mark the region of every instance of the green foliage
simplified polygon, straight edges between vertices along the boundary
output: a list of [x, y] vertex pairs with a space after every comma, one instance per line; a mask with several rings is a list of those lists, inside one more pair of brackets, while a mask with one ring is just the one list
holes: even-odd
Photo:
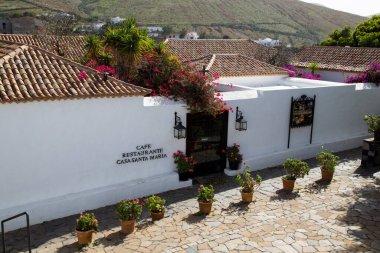
[[368, 131], [371, 132], [380, 131], [380, 115], [366, 115], [365, 114], [364, 119], [367, 123], [368, 127]]
[[311, 74], [314, 76], [315, 74], [315, 70], [316, 72], [319, 68], [318, 64], [317, 63], [313, 63], [311, 64], [306, 68], [309, 70], [311, 70]]
[[135, 220], [139, 218], [141, 216], [142, 212], [142, 207], [144, 203], [142, 202], [140, 203], [139, 199], [134, 199], [136, 200], [127, 199], [129, 200], [124, 200], [120, 201], [118, 205], [117, 204], [116, 212], [120, 220], [124, 221], [131, 220]]
[[380, 47], [380, 15], [376, 15], [371, 18], [366, 21], [365, 21], [357, 26], [353, 34], [353, 39], [356, 45], [360, 47]]
[[298, 178], [302, 178], [309, 173], [309, 165], [305, 162], [301, 160], [295, 159], [287, 159], [283, 165], [288, 174], [286, 177], [286, 179], [291, 180], [295, 180]]
[[239, 162], [242, 161], [243, 158], [241, 154], [240, 153], [240, 145], [237, 145], [235, 142], [233, 145], [226, 148], [225, 153], [228, 160], [233, 161]]
[[317, 154], [316, 158], [318, 162], [318, 163], [322, 168], [322, 169], [330, 171], [335, 171], [335, 167], [339, 158], [339, 157], [333, 154], [333, 153], [323, 149], [323, 147], [322, 147], [320, 152]]
[[77, 220], [76, 226], [76, 230], [81, 231], [88, 231], [92, 230], [97, 231], [98, 227], [98, 221], [93, 213], [81, 213], [79, 218]]
[[338, 30], [338, 29], [329, 34], [329, 39], [322, 42], [321, 41], [321, 45], [326, 46], [354, 46], [354, 42], [353, 39], [351, 32], [351, 28], [350, 26], [346, 26], [344, 29], [340, 30]]
[[244, 170], [244, 171], [241, 175], [237, 175], [236, 178], [236, 182], [242, 187], [242, 191], [246, 193], [253, 192], [255, 187], [259, 187], [262, 181], [262, 177], [260, 175], [256, 175], [256, 178], [253, 178], [250, 173], [250, 169], [249, 171], [250, 166], [247, 164], [246, 163]]
[[102, 48], [102, 42], [99, 36], [95, 35], [89, 35], [91, 36], [87, 36], [85, 40], [85, 45], [84, 47], [87, 52], [85, 57], [89, 59], [98, 59], [100, 55]]
[[162, 212], [165, 210], [165, 200], [158, 196], [153, 195], [146, 199], [146, 205], [147, 209], [151, 211], [152, 212], [157, 212], [155, 213]]
[[212, 185], [206, 186], [200, 185], [200, 187], [198, 191], [198, 201], [203, 202], [212, 202], [214, 199], [214, 189]]

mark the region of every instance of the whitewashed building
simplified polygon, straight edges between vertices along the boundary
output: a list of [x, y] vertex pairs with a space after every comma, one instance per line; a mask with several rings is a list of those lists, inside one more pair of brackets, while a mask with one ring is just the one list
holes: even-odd
[[[158, 97], [145, 97], [151, 91], [106, 76], [98, 75], [91, 69], [36, 47], [0, 41], [0, 136], [1, 173], [0, 178], [0, 220], [24, 211], [28, 212], [34, 224], [115, 203], [121, 199], [144, 196], [191, 185], [191, 181], [179, 182], [172, 154], [178, 150], [194, 155], [198, 161], [196, 170], [200, 175], [228, 169], [222, 149], [237, 142], [241, 147], [244, 161], [249, 162], [254, 170], [280, 164], [288, 157], [307, 158], [313, 157], [322, 146], [337, 151], [358, 147], [363, 139], [369, 136], [363, 117], [367, 113], [380, 114], [380, 89], [372, 84], [347, 84], [291, 78], [282, 70], [247, 55], [240, 55], [241, 48], [222, 47], [229, 48], [229, 52], [213, 52], [210, 47], [207, 54], [193, 60], [199, 70], [211, 75], [219, 73], [219, 91], [235, 112], [226, 112], [215, 119], [206, 115], [189, 113], [185, 104]], [[295, 122], [290, 109], [293, 101], [304, 96], [314, 99], [313, 113], [305, 115], [312, 117], [312, 123], [300, 127], [299, 118]], [[176, 112], [187, 129], [186, 139], [175, 139], [173, 132]], [[237, 106], [249, 125], [245, 131], [238, 131], [235, 127]], [[10, 230], [22, 224], [15, 223], [9, 225]], [[249, 46], [242, 51], [260, 47]]]
[[196, 40], [200, 37], [199, 36], [197, 32], [188, 32], [184, 37], [184, 39], [195, 40]]

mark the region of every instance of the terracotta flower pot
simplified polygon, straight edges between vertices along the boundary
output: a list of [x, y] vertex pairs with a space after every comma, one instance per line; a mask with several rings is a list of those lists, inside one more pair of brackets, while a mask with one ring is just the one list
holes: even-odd
[[241, 191], [242, 201], [246, 203], [249, 203], [253, 201], [253, 191], [251, 192], [245, 192]]
[[198, 201], [199, 203], [199, 208], [201, 213], [205, 214], [209, 214], [211, 212], [212, 206], [212, 202], [204, 202]]
[[283, 189], [289, 191], [293, 191], [295, 183], [296, 180], [289, 180], [284, 178], [282, 179], [283, 183]]
[[85, 231], [80, 231], [76, 230], [76, 231], [78, 242], [81, 246], [82, 245], [90, 244], [92, 241], [93, 234], [93, 230]]
[[164, 216], [165, 212], [163, 211], [161, 212], [151, 212], [152, 221], [156, 221], [162, 219]]
[[334, 171], [327, 170], [323, 168], [321, 168], [322, 180], [327, 181], [332, 181], [334, 173]]
[[129, 234], [133, 233], [134, 229], [135, 231], [135, 226], [136, 220], [128, 220], [124, 221], [123, 220], [119, 221], [121, 222], [121, 232], [125, 234]]

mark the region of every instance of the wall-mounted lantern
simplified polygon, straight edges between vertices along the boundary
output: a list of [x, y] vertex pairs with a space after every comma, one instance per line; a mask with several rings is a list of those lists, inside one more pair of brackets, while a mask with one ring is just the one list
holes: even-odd
[[177, 117], [177, 112], [175, 112], [175, 120], [174, 133], [174, 137], [178, 139], [186, 138], [186, 127], [183, 126], [182, 123], [181, 119], [178, 115]]
[[241, 111], [239, 111], [239, 107], [236, 107], [236, 116], [235, 129], [239, 131], [246, 131], [247, 129], [247, 122], [244, 118]]

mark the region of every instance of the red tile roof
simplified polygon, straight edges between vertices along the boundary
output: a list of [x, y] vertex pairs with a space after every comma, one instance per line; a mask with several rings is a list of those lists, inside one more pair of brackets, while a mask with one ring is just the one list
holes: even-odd
[[213, 54], [194, 61], [192, 62], [200, 72], [205, 65], [208, 74], [212, 75], [217, 74], [222, 77], [243, 76], [249, 76], [272, 75], [288, 75], [288, 72], [281, 69], [277, 67], [264, 62], [259, 61], [248, 57], [236, 54]]
[[[98, 75], [95, 70], [81, 65], [72, 61], [56, 55], [37, 47], [8, 42], [0, 42], [0, 103], [24, 102], [33, 101], [84, 98], [107, 97], [136, 96], [143, 96], [151, 92], [150, 90], [130, 84], [124, 82], [111, 77], [106, 81], [102, 81], [102, 76]], [[77, 76], [83, 71], [87, 74], [87, 78], [81, 79]]]
[[239, 54], [262, 61], [267, 62], [276, 54], [277, 50], [272, 48], [261, 45], [251, 40], [245, 39], [199, 39], [195, 40], [177, 39], [167, 39], [165, 42], [167, 49], [183, 61], [191, 61], [215, 54]]
[[291, 62], [291, 64], [297, 67], [307, 67], [314, 63], [318, 64], [319, 69], [331, 70], [335, 70], [355, 72], [364, 72], [366, 67], [374, 61], [380, 63], [380, 48], [349, 47], [341, 47], [319, 46], [315, 46], [313, 47], [309, 47], [302, 50], [296, 54]]
[[60, 46], [64, 55], [60, 55], [66, 58], [79, 62], [85, 54], [85, 37], [81, 36], [70, 36], [36, 35], [7, 34], [0, 34], [0, 41], [7, 41], [36, 46], [43, 49], [55, 54], [58, 54], [56, 44], [57, 41], [59, 41]]

